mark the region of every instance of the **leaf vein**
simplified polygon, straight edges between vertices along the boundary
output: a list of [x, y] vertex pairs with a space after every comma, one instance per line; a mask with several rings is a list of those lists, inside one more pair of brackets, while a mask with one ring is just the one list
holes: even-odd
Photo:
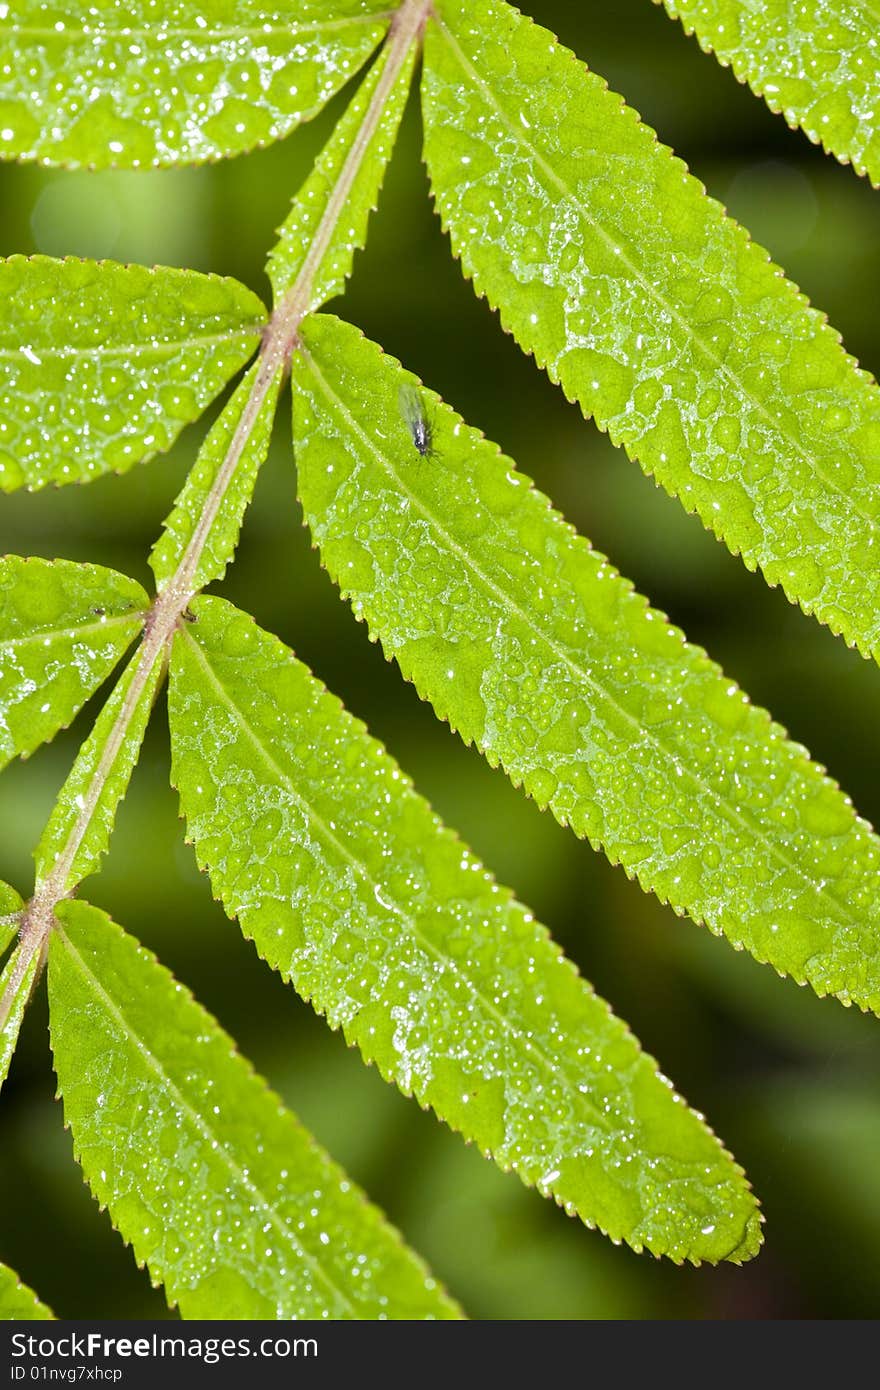
[[829, 893], [827, 883], [814, 880], [769, 837], [760, 826], [680, 761], [680, 754], [647, 729], [623, 706], [562, 646], [544, 632], [510, 594], [487, 575], [474, 558], [446, 529], [440, 519], [398, 474], [390, 460], [364, 431], [324, 377], [311, 355], [303, 348], [303, 356], [332, 409], [336, 410], [346, 427], [360, 439], [394, 482], [450, 549], [502, 605], [507, 607], [541, 642], [620, 717], [634, 728], [644, 741], [672, 760], [685, 778], [700, 792], [706, 795], [733, 825], [746, 830], [767, 847], [773, 857], [842, 913], [845, 924], [853, 921], [847, 906]]
[[211, 1128], [168, 1075], [161, 1062], [142, 1039], [132, 1028], [121, 1010], [92, 971], [62, 927], [56, 923], [54, 929], [61, 937], [84, 978], [89, 981], [110, 1015], [118, 1022], [123, 1032], [131, 1041], [147, 1065], [158, 1077], [175, 1099], [182, 1112], [188, 1116], [203, 1139], [213, 1146], [211, 1152], [220, 1156], [235, 1179], [247, 1192], [257, 1200], [282, 1238], [287, 1237], [293, 1250], [301, 1255], [305, 1263], [354, 1314], [355, 1308], [345, 1293], [334, 1283], [323, 1267], [299, 1241], [288, 1222], [279, 1217], [273, 1205], [234, 1160], [222, 1141], [215, 1136]]
[[[394, 900], [384, 884], [378, 884], [365, 864], [342, 843], [324, 819], [297, 790], [288, 776], [256, 733], [215, 672], [202, 648], [185, 632], [187, 639], [194, 648], [209, 680], [228, 707], [262, 759], [324, 838], [356, 872], [373, 891], [380, 890], [396, 915], [430, 956], [463, 982], [479, 1002], [509, 1036], [525, 1048], [528, 1055], [538, 1060], [551, 1076], [558, 1076], [559, 1063], [549, 1058], [542, 1048], [506, 1017], [457, 963], [438, 949], [419, 929], [417, 921]], [[607, 1118], [588, 1101], [587, 1106], [595, 1115], [597, 1123], [606, 1130], [610, 1127]]]
[[837, 493], [875, 532], [879, 525], [849, 489], [843, 486], [825, 466], [782, 426], [765, 404], [749, 390], [738, 374], [712, 350], [692, 324], [661, 292], [654, 281], [643, 273], [628, 249], [619, 244], [589, 212], [579, 197], [510, 118], [487, 81], [471, 63], [446, 25], [435, 15], [435, 20], [457, 62], [476, 88], [482, 91], [485, 99], [511, 134], [529, 153], [548, 181], [571, 203], [609, 249], [616, 253], [643, 293], [674, 321], [686, 337], [691, 340], [723, 378], [727, 380], [745, 405], [752, 408], [778, 437], [817, 474], [831, 491]]
[[136, 626], [146, 618], [145, 612], [135, 610], [131, 613], [118, 615], [101, 621], [86, 623], [80, 626], [58, 629], [43, 630], [18, 637], [0, 639], [0, 652], [10, 652], [33, 643], [41, 644], [70, 637], [81, 637], [108, 631], [113, 628], [130, 624]]
[[6, 33], [18, 39], [52, 39], [66, 42], [71, 39], [92, 41], [140, 39], [162, 41], [182, 39], [196, 39], [209, 44], [227, 39], [245, 38], [254, 39], [282, 36], [294, 40], [301, 34], [340, 32], [355, 26], [377, 25], [390, 21], [397, 11], [391, 9], [370, 14], [284, 25], [226, 26], [209, 28], [165, 26], [161, 22], [150, 28], [140, 28], [125, 26], [115, 28], [98, 23], [92, 26], [73, 26], [65, 24], [63, 31], [51, 27], [8, 24], [0, 28], [0, 38]]

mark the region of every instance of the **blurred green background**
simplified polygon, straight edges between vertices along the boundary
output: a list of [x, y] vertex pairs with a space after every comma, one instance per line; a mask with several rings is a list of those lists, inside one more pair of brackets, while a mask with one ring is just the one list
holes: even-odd
[[[196, 992], [311, 1129], [394, 1220], [476, 1319], [875, 1317], [880, 1293], [880, 1025], [795, 986], [670, 913], [525, 799], [439, 724], [340, 602], [302, 530], [285, 407], [224, 593], [285, 639], [387, 744], [439, 811], [538, 914], [745, 1166], [766, 1211], [766, 1248], [745, 1268], [683, 1269], [614, 1246], [496, 1169], [377, 1077], [256, 958], [194, 867], [168, 783], [167, 739], [161, 707], [120, 817], [110, 859], [88, 894], [154, 950]], [[431, 207], [420, 157], [419, 111], [412, 102], [369, 239], [341, 310], [507, 450], [585, 534], [829, 767], [867, 818], [880, 822], [880, 674], [736, 561], [575, 411], [520, 352], [461, 278]], [[826, 313], [867, 369], [880, 362], [877, 296], [880, 195], [787, 128], [647, 0], [617, 0], [614, 5], [537, 0], [531, 11], [623, 94]], [[235, 275], [265, 296], [264, 259], [293, 192], [344, 105], [345, 93], [319, 119], [276, 147], [214, 167], [176, 172], [95, 175], [0, 167], [0, 252], [39, 251], [195, 267]], [[53, 1094], [42, 994], [29, 1012], [2, 1106], [0, 1254], [65, 1317], [167, 1317], [165, 1305], [83, 1187]], [[174, 451], [121, 479], [0, 501], [0, 550], [102, 562], [149, 582], [145, 556], [205, 431], [197, 424]], [[32, 883], [30, 853], [97, 703], [68, 732], [0, 779], [0, 874], [26, 892]]]

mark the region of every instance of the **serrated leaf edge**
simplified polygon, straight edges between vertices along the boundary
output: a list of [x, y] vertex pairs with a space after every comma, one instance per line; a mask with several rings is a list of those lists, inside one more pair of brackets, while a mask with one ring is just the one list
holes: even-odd
[[876, 179], [871, 175], [866, 165], [858, 159], [833, 149], [820, 134], [809, 130], [772, 95], [763, 90], [764, 84], [753, 83], [748, 76], [745, 61], [719, 55], [710, 38], [697, 33], [696, 26], [682, 14], [670, 12], [664, 0], [653, 0], [656, 4], [663, 9], [669, 19], [680, 25], [686, 37], [695, 39], [702, 52], [714, 58], [720, 67], [729, 68], [739, 84], [747, 87], [758, 99], [762, 100], [773, 114], [781, 116], [789, 130], [803, 134], [813, 145], [821, 148], [826, 155], [833, 158], [842, 166], [851, 167], [858, 176], [863, 177], [876, 189], [880, 187], [880, 176]]
[[[300, 125], [308, 123], [322, 112], [328, 103], [324, 100], [316, 103], [299, 114], [279, 133], [262, 137], [228, 154], [219, 152], [183, 159], [168, 159], [156, 158], [134, 164], [118, 160], [96, 162], [72, 159], [55, 161], [47, 157], [35, 158], [29, 155], [17, 155], [11, 158], [0, 153], [0, 162], [25, 166], [37, 163], [44, 167], [68, 171], [102, 172], [107, 171], [139, 172], [163, 169], [197, 168], [214, 165], [267, 148], [290, 136]], [[378, 12], [374, 15], [352, 16], [345, 25], [374, 23], [378, 26], [390, 24], [396, 12], [395, 8]], [[316, 22], [311, 25], [283, 26], [283, 32], [290, 33], [341, 26], [330, 22]], [[373, 49], [366, 54], [358, 69], [368, 62], [383, 37], [380, 33]], [[204, 38], [208, 30], [199, 29], [193, 32]], [[48, 36], [57, 37], [54, 30], [45, 30]], [[257, 28], [253, 32], [262, 36], [265, 31]], [[123, 29], [128, 37], [136, 31]], [[356, 74], [354, 70], [349, 76], [350, 81]]]
[[[0, 652], [7, 648], [16, 648], [28, 642], [41, 642], [54, 637], [62, 638], [86, 633], [94, 629], [98, 632], [106, 632], [109, 628], [131, 624], [132, 631], [127, 643], [120, 651], [104, 678], [77, 708], [66, 722], [59, 725], [49, 737], [42, 739], [34, 749], [15, 754], [4, 762], [0, 755], [0, 771], [16, 758], [22, 762], [26, 762], [43, 747], [51, 744], [58, 735], [68, 730], [83, 708], [109, 679], [130, 647], [139, 630], [143, 628], [148, 618], [151, 600], [145, 590], [141, 589], [144, 604], [144, 608], [134, 608], [128, 613], [73, 628], [57, 629], [29, 634], [22, 638], [0, 638]], [[60, 562], [56, 560], [44, 560], [40, 557], [4, 556], [0, 559], [11, 558], [21, 559], [26, 565], [36, 557], [41, 565], [53, 566]], [[133, 585], [138, 583], [134, 580], [129, 580]]]
[[[93, 259], [71, 255], [56, 258], [40, 253], [25, 254], [16, 253], [7, 257], [0, 257], [0, 265], [13, 261], [33, 263], [74, 264], [137, 271], [153, 276], [169, 271], [193, 279], [207, 279], [236, 286], [244, 290], [259, 303], [263, 311], [262, 319], [254, 319], [252, 328], [243, 325], [240, 331], [176, 340], [169, 346], [172, 351], [189, 343], [229, 341], [239, 337], [243, 339], [253, 336], [254, 341], [251, 356], [221, 385], [199, 413], [190, 420], [180, 422], [180, 429], [165, 449], [159, 447], [139, 456], [135, 461], [102, 471], [102, 475], [122, 476], [138, 465], [147, 463], [170, 450], [188, 424], [194, 423], [232, 382], [237, 381], [251, 362], [260, 344], [260, 336], [268, 322], [268, 313], [265, 306], [250, 288], [234, 277], [184, 268], [157, 265], [146, 266], [136, 262], [117, 262], [107, 258]], [[24, 484], [13, 490], [35, 493], [50, 487], [56, 490], [62, 486], [82, 486], [93, 481], [91, 475], [61, 482], [46, 478]], [[78, 354], [71, 352], [66, 355], [101, 356], [99, 349], [81, 349]], [[125, 346], [108, 355], [126, 356]], [[0, 356], [15, 356], [13, 352], [0, 350]], [[64, 356], [64, 352], [54, 351], [46, 355]], [[129, 344], [129, 352], [137, 347]]]
[[[207, 1015], [210, 1023], [230, 1044], [229, 1053], [246, 1067], [249, 1080], [260, 1086], [266, 1099], [293, 1118], [308, 1149], [317, 1157], [324, 1157], [324, 1152], [316, 1139], [257, 1071], [214, 1017], [195, 997], [192, 991], [168, 971], [155, 954], [128, 933], [124, 933], [132, 940], [141, 959], [158, 968], [173, 982], [178, 995]], [[94, 983], [96, 991], [105, 998], [107, 1011], [115, 1017], [149, 1065], [168, 1087], [182, 1110], [190, 1114], [199, 1129], [210, 1136], [210, 1129], [170, 1079], [153, 1053], [127, 1025], [125, 1017], [89, 969], [61, 922], [56, 921], [53, 932], [63, 938], [71, 956], [75, 956], [82, 974]], [[71, 1133], [75, 1160], [81, 1169], [84, 1181], [101, 1211], [106, 1211], [113, 1228], [121, 1237], [125, 1246], [131, 1248], [138, 1268], [147, 1269], [153, 1288], [164, 1287], [165, 1279], [147, 1260], [139, 1257], [134, 1247], [134, 1237], [128, 1238], [116, 1225], [109, 1204], [98, 1197], [82, 1162], [82, 1152], [77, 1143], [75, 1127], [67, 1117], [60, 1081], [54, 1099], [61, 1101], [64, 1113], [64, 1128]], [[405, 1247], [402, 1236], [359, 1185], [349, 1181], [349, 1193], [357, 1196], [361, 1206], [375, 1210], [386, 1235], [393, 1239], [399, 1249], [405, 1248], [424, 1273], [427, 1282], [442, 1295], [445, 1288], [428, 1270], [423, 1260], [409, 1246]], [[335, 1286], [286, 1223], [275, 1220], [275, 1224], [301, 1254], [306, 1264], [351, 1308], [347, 1295]], [[241, 1172], [228, 1153], [225, 1145], [217, 1139], [212, 1152], [221, 1153], [243, 1188], [253, 1190], [260, 1199], [263, 1209], [271, 1215], [275, 1208]], [[118, 930], [125, 931], [106, 914], [102, 913]], [[168, 1297], [169, 1308], [178, 1307], [178, 1302]], [[50, 1043], [54, 1056], [55, 1050], [51, 1040], [51, 1018], [50, 1014]]]
[[[497, 303], [483, 286], [481, 274], [469, 264], [465, 250], [456, 249], [452, 232], [439, 202], [441, 195], [435, 188], [426, 160], [430, 197], [436, 208], [443, 232], [449, 238], [451, 253], [479, 299], [483, 299], [498, 317], [504, 332], [513, 338], [523, 355], [532, 359], [571, 404], [618, 448], [682, 506], [688, 515], [697, 515], [702, 526], [732, 554], [739, 557], [750, 572], [761, 569], [762, 578], [769, 588], [780, 587], [790, 603], [819, 622], [865, 658], [880, 661], [880, 614], [875, 625], [876, 633], [863, 645], [856, 637], [848, 635], [836, 616], [819, 617], [814, 599], [797, 597], [785, 579], [769, 580], [759, 559], [726, 538], [723, 526], [716, 516], [699, 516], [697, 507], [684, 500], [679, 493], [656, 479], [654, 469], [642, 461], [637, 448], [630, 450], [615, 437], [615, 431], [595, 419], [575, 396], [569, 394], [552, 365], [543, 359], [542, 353], [521, 345], [505, 307]], [[766, 263], [785, 280], [802, 306], [814, 317], [819, 334], [827, 334], [857, 374], [872, 385], [877, 381], [843, 345], [842, 335], [830, 324], [826, 313], [812, 305], [809, 298], [772, 258], [768, 250], [753, 239], [747, 228], [731, 217], [731, 221], [743, 244], [752, 246], [766, 258]], [[699, 189], [721, 217], [728, 217], [726, 207], [710, 194], [700, 179], [692, 173], [685, 161], [663, 142], [624, 97], [610, 89], [608, 82], [593, 70], [548, 29], [558, 47], [575, 65], [586, 69], [602, 83], [605, 91], [618, 98], [621, 109], [652, 136], [655, 144], [669, 155], [675, 166], [696, 183]], [[505, 0], [509, 8], [536, 27], [546, 28]], [[846, 491], [823, 473], [821, 477], [832, 489], [847, 495]], [[434, 11], [432, 18], [445, 29], [439, 16]], [[868, 517], [863, 517], [876, 529], [877, 523]], [[648, 289], [648, 283], [640, 274], [639, 279]], [[795, 444], [796, 452], [804, 452]]]
[[[544, 501], [548, 515], [560, 522], [577, 542], [602, 560], [612, 576], [620, 580], [627, 588], [627, 599], [631, 602], [638, 602], [644, 611], [652, 613], [675, 633], [683, 645], [687, 645], [696, 656], [707, 661], [713, 672], [724, 677], [729, 687], [735, 687], [748, 703], [749, 707], [762, 718], [767, 732], [785, 742], [799, 761], [801, 769], [812, 766], [822, 776], [827, 787], [840, 791], [839, 784], [829, 776], [824, 765], [813, 761], [805, 747], [789, 737], [786, 729], [776, 721], [762, 706], [753, 704], [750, 698], [733, 679], [727, 677], [720, 666], [710, 658], [702, 647], [688, 642], [682, 630], [672, 623], [662, 611], [651, 604], [647, 597], [637, 591], [633, 583], [620, 574], [612, 564], [554, 508], [550, 499], [537, 488], [529, 477], [516, 469], [518, 476], [528, 483], [530, 490]], [[466, 747], [475, 746], [493, 769], [500, 765], [516, 789], [520, 788], [545, 812], [549, 807], [555, 819], [565, 827], [570, 828], [579, 839], [586, 839], [594, 850], [601, 851], [615, 867], [621, 867], [629, 879], [637, 882], [643, 891], [655, 897], [681, 918], [686, 917], [698, 925], [706, 926], [715, 937], [724, 936], [736, 950], [744, 950], [744, 943], [727, 934], [722, 927], [717, 927], [702, 916], [671, 902], [668, 896], [642, 880], [638, 869], [630, 869], [613, 853], [605, 848], [602, 837], [579, 833], [564, 816], [557, 816], [546, 797], [535, 797], [526, 784], [527, 779], [508, 771], [503, 759], [483, 748], [478, 740], [464, 737], [450, 715], [437, 715], [439, 719], [461, 738]], [[824, 989], [811, 979], [809, 969], [803, 971], [803, 978], [794, 972], [780, 970], [774, 963], [749, 950], [759, 963], [772, 966], [781, 978], [791, 977], [799, 985], [810, 984], [819, 998], [832, 995], [846, 1005], [854, 1001], [864, 1013], [876, 1013], [871, 1007], [836, 992]], [[432, 703], [426, 687], [423, 691], [419, 681], [403, 672], [396, 654], [386, 654], [386, 659], [396, 663], [404, 680], [413, 686], [422, 701]], [[393, 472], [393, 468], [374, 442], [365, 435], [356, 422], [351, 421], [353, 428], [375, 457]], [[352, 611], [357, 621], [366, 623], [371, 642], [380, 644], [385, 651], [381, 634], [372, 630], [368, 618], [352, 604]], [[368, 342], [393, 366], [406, 370], [395, 357], [367, 338], [361, 329], [356, 329], [362, 339]], [[722, 798], [692, 773], [693, 778], [710, 799], [723, 803]], [[872, 833], [874, 829], [868, 821], [854, 812], [854, 826]], [[477, 429], [476, 432], [484, 442], [495, 450], [498, 457], [507, 458], [497, 444]], [[801, 879], [805, 878], [804, 870], [795, 862], [785, 861], [786, 867], [794, 871]], [[333, 580], [343, 598], [350, 601], [353, 596], [352, 591]], [[426, 396], [440, 404], [445, 404], [437, 394], [419, 383]], [[344, 414], [349, 415], [344, 405], [328, 386], [328, 393], [334, 401], [338, 401]], [[653, 733], [651, 738], [655, 745], [664, 750], [663, 742]], [[775, 846], [760, 834], [756, 837], [767, 843], [773, 852], [777, 853]], [[622, 711], [629, 721], [640, 728], [632, 715]], [[430, 520], [443, 530], [442, 523], [432, 516]], [[303, 347], [303, 359], [313, 360]], [[320, 371], [315, 367], [315, 373], [323, 383]], [[320, 547], [313, 541], [312, 548], [320, 551]], [[846, 802], [851, 805], [851, 799], [845, 795]], [[469, 560], [471, 567], [476, 569], [476, 565]], [[455, 548], [461, 552], [461, 547], [456, 544]], [[322, 558], [321, 567], [326, 569]], [[308, 521], [302, 522], [308, 528]], [[831, 898], [837, 907], [836, 899]]]
[[[721, 1153], [730, 1163], [735, 1174], [742, 1182], [745, 1190], [744, 1195], [751, 1197], [755, 1204], [755, 1209], [746, 1225], [746, 1234], [743, 1239], [734, 1249], [745, 1248], [744, 1258], [751, 1258], [763, 1244], [760, 1226], [765, 1221], [758, 1202], [746, 1173], [708, 1124], [703, 1113], [689, 1106], [668, 1080], [651, 1054], [645, 1051], [627, 1023], [614, 1014], [612, 1007], [606, 1000], [597, 994], [590, 982], [584, 979], [574, 962], [568, 958], [553, 939], [547, 927], [534, 920], [534, 925], [565, 965], [585, 986], [594, 998], [604, 1006], [607, 1018], [613, 1016], [621, 1025], [638, 1050], [639, 1055], [644, 1057], [653, 1068], [655, 1076], [661, 1084], [667, 1084], [682, 1103], [687, 1106], [707, 1135], [715, 1141]], [[377, 1060], [364, 1058], [366, 1066], [375, 1065], [383, 1080], [397, 1089], [406, 1097], [415, 1099], [423, 1111], [430, 1110], [443, 1125], [464, 1139], [467, 1144], [473, 1143], [483, 1157], [493, 1162], [504, 1172], [514, 1171], [526, 1188], [535, 1190], [545, 1197], [549, 1197], [569, 1215], [577, 1214], [579, 1220], [589, 1229], [596, 1229], [617, 1244], [621, 1243], [620, 1238], [612, 1237], [603, 1226], [574, 1211], [552, 1191], [551, 1186], [545, 1189], [527, 1179], [520, 1171], [516, 1162], [500, 1162], [488, 1147], [479, 1141], [465, 1137], [460, 1129], [438, 1113], [435, 1107], [428, 1101], [423, 1101], [418, 1091], [406, 1087], [389, 1074]], [[350, 1041], [344, 1025], [330, 1023], [326, 1011], [313, 1001], [309, 993], [300, 990], [294, 983], [290, 973], [273, 966], [261, 949], [254, 937], [241, 922], [237, 912], [226, 905], [221, 897], [214, 893], [212, 885], [212, 895], [215, 901], [220, 903], [229, 919], [237, 923], [245, 939], [251, 941], [259, 957], [287, 983], [291, 985], [299, 996], [312, 1007], [319, 1016], [325, 1019], [333, 1032], [341, 1030], [349, 1047], [357, 1047], [358, 1043]], [[656, 1251], [642, 1243], [624, 1236], [623, 1240], [639, 1255], [646, 1249], [658, 1259], [665, 1255], [674, 1263], [681, 1264], [686, 1260], [697, 1267], [705, 1261], [692, 1257], [684, 1248], [673, 1251]], [[345, 715], [355, 733], [364, 734], [373, 739], [365, 724], [347, 710], [337, 696], [328, 690], [324, 683], [312, 674], [311, 678], [316, 682], [321, 694], [330, 698]], [[186, 832], [184, 841], [193, 847], [196, 863], [201, 872], [207, 874], [210, 882], [210, 869], [199, 853], [191, 837]], [[265, 633], [291, 661], [297, 661], [296, 657], [275, 634]], [[400, 769], [399, 785], [408, 790], [414, 790], [412, 779]], [[403, 910], [395, 909], [395, 915], [401, 916], [411, 926], [415, 937], [420, 935], [414, 922]], [[186, 825], [186, 820], [179, 786], [174, 782], [172, 774], [171, 784], [181, 802], [180, 818]], [[760, 1223], [754, 1233], [754, 1247], [750, 1247], [748, 1236], [756, 1214]], [[506, 1032], [516, 1032], [504, 1017], [499, 1015], [499, 1022]], [[340, 845], [346, 858], [361, 869], [360, 862]], [[456, 843], [462, 843], [458, 832], [443, 826]], [[481, 998], [479, 989], [466, 978], [469, 991]], [[737, 1264], [743, 1262], [729, 1255], [718, 1258]], [[437, 955], [439, 951], [428, 943], [424, 943], [429, 954]], [[552, 1073], [553, 1065], [541, 1052], [542, 1060]], [[394, 760], [383, 746], [383, 752], [396, 767]], [[256, 621], [249, 613], [244, 615], [257, 627]], [[363, 869], [364, 878], [371, 881], [368, 870]], [[286, 783], [288, 779], [279, 769], [279, 774]], [[267, 757], [262, 747], [258, 744], [260, 753]], [[511, 890], [503, 890], [512, 899]], [[193, 646], [198, 648], [198, 643], [190, 640]], [[434, 819], [440, 825], [440, 819], [435, 815]], [[295, 796], [299, 799], [298, 793], [293, 789]], [[237, 715], [237, 707], [232, 706]]]

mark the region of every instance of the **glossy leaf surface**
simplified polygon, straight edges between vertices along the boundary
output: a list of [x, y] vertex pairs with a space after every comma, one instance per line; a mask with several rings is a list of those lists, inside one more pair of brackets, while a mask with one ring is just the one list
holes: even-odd
[[78, 755], [55, 804], [35, 853], [37, 884], [45, 882], [71, 845], [76, 848], [58, 891], [68, 893], [86, 877], [97, 870], [109, 843], [118, 806], [123, 797], [138, 758], [155, 697], [165, 673], [162, 660], [154, 662], [141, 685], [139, 674], [140, 653], [135, 653], [110, 695]]
[[423, 95], [427, 161], [438, 208], [467, 275], [500, 313], [503, 324], [595, 422], [744, 560], [868, 656], [880, 649], [880, 389], [841, 349], [838, 336], [739, 227], [615, 94], [549, 34], [500, 0], [438, 0], [426, 37]]
[[[250, 501], [258, 473], [268, 451], [281, 377], [279, 372], [252, 420], [249, 404], [261, 367], [259, 361], [247, 373], [207, 436], [180, 495], [151, 554], [150, 563], [161, 591], [176, 571], [194, 537], [200, 535], [200, 524], [216, 491], [222, 498], [217, 514], [206, 533], [191, 585], [197, 590], [223, 577], [235, 551], [243, 518]], [[247, 435], [234, 465], [230, 450], [239, 430]], [[228, 482], [225, 477], [226, 467], [232, 468]]]
[[175, 781], [200, 863], [208, 868], [215, 892], [264, 956], [380, 1070], [498, 1162], [618, 1240], [681, 1260], [745, 1259], [760, 1241], [757, 1208], [741, 1173], [698, 1117], [683, 1105], [629, 1032], [581, 978], [537, 923], [438, 820], [388, 755], [283, 645], [223, 599], [198, 599], [193, 606], [197, 621], [178, 633], [172, 658], [169, 704]]
[[100, 911], [82, 902], [61, 904], [49, 951], [50, 1035], [66, 1121], [73, 1133], [75, 1152], [95, 1197], [108, 1209], [115, 1226], [185, 1318], [244, 1319], [455, 1317], [457, 1310], [398, 1237], [235, 1050], [232, 1040], [166, 969]]
[[393, 8], [382, 0], [291, 0], [282, 8], [256, 0], [169, 0], [66, 0], [11, 0], [0, 7], [0, 155], [68, 167], [135, 168], [189, 164], [225, 157], [278, 139], [315, 114], [368, 57], [383, 33]]
[[400, 408], [400, 386], [413, 389], [413, 378], [351, 326], [323, 315], [307, 321], [302, 332], [305, 348], [294, 365], [294, 431], [301, 502], [324, 562], [355, 610], [439, 715], [579, 835], [586, 836], [647, 889], [801, 982], [880, 1012], [880, 843], [832, 781], [710, 661], [588, 546], [499, 451], [430, 393], [416, 387], [431, 428], [432, 458], [422, 457]]
[[0, 955], [4, 952], [15, 936], [19, 926], [19, 917], [23, 904], [19, 894], [7, 883], [0, 881]]
[[810, 139], [878, 184], [880, 180], [880, 17], [873, 0], [802, 0], [794, 6], [789, 0], [660, 0], [671, 17], [680, 19], [687, 33], [695, 33], [702, 48], [713, 53], [777, 113], [782, 113], [790, 126], [800, 126]]
[[0, 491], [84, 482], [111, 471], [121, 473], [170, 446], [184, 426], [199, 415], [255, 350], [266, 313], [258, 298], [235, 280], [183, 270], [66, 259], [14, 256], [0, 263], [0, 299], [4, 310], [0, 327]]
[[142, 625], [150, 600], [140, 585], [125, 576], [97, 565], [8, 556], [0, 558], [0, 768], [17, 755], [28, 755], [70, 723], [75, 714], [109, 674]]
[[[279, 240], [270, 255], [267, 268], [277, 302], [291, 286], [304, 265], [324, 216], [330, 212], [335, 219], [331, 236], [313, 276], [307, 307], [313, 310], [344, 290], [346, 281], [351, 272], [355, 251], [364, 245], [369, 216], [376, 203], [409, 90], [415, 54], [413, 46], [386, 94], [376, 126], [366, 133], [363, 119], [379, 89], [380, 97], [386, 85], [387, 51], [376, 63], [344, 113], [311, 173], [294, 199], [290, 213], [279, 231]], [[345, 171], [353, 166], [357, 169], [349, 182]]]
[[[5, 1017], [0, 1028], [0, 1089], [6, 1079], [17, 1042], [21, 1024], [39, 966], [39, 953], [33, 955], [4, 1011]], [[18, 963], [20, 947], [12, 952], [0, 978], [0, 999], [5, 999], [7, 989], [10, 985]]]

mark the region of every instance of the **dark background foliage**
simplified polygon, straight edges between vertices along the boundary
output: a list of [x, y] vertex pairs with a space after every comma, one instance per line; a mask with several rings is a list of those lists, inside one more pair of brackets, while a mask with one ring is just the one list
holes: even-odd
[[[285, 406], [225, 593], [286, 639], [390, 748], [441, 813], [545, 922], [744, 1164], [765, 1206], [767, 1244], [758, 1260], [743, 1268], [682, 1269], [613, 1247], [488, 1163], [380, 1079], [264, 966], [215, 904], [182, 839], [160, 706], [103, 872], [84, 888], [191, 986], [319, 1138], [385, 1209], [477, 1319], [873, 1317], [880, 1287], [876, 1250], [880, 1236], [880, 1025], [790, 984], [668, 911], [538, 810], [439, 725], [340, 603], [301, 526]], [[880, 674], [739, 564], [572, 408], [520, 352], [461, 279], [429, 203], [414, 102], [343, 311], [505, 448], [585, 534], [826, 764], [869, 819], [880, 819]], [[866, 368], [880, 360], [876, 296], [880, 195], [787, 128], [646, 0], [617, 0], [614, 5], [537, 0], [532, 11], [622, 93], [828, 315]], [[276, 147], [206, 169], [140, 174], [67, 173], [12, 166], [0, 169], [0, 248], [188, 266], [235, 275], [265, 295], [264, 256], [296, 186], [342, 107], [340, 98], [321, 118]], [[64, 1316], [163, 1316], [164, 1302], [96, 1209], [75, 1168], [49, 1071], [44, 999], [32, 1006], [2, 1104], [0, 1254]], [[168, 457], [86, 487], [0, 499], [0, 550], [103, 562], [148, 581], [145, 556], [196, 451], [201, 424]], [[0, 780], [0, 875], [29, 890], [31, 850], [97, 702], [70, 731]]]

